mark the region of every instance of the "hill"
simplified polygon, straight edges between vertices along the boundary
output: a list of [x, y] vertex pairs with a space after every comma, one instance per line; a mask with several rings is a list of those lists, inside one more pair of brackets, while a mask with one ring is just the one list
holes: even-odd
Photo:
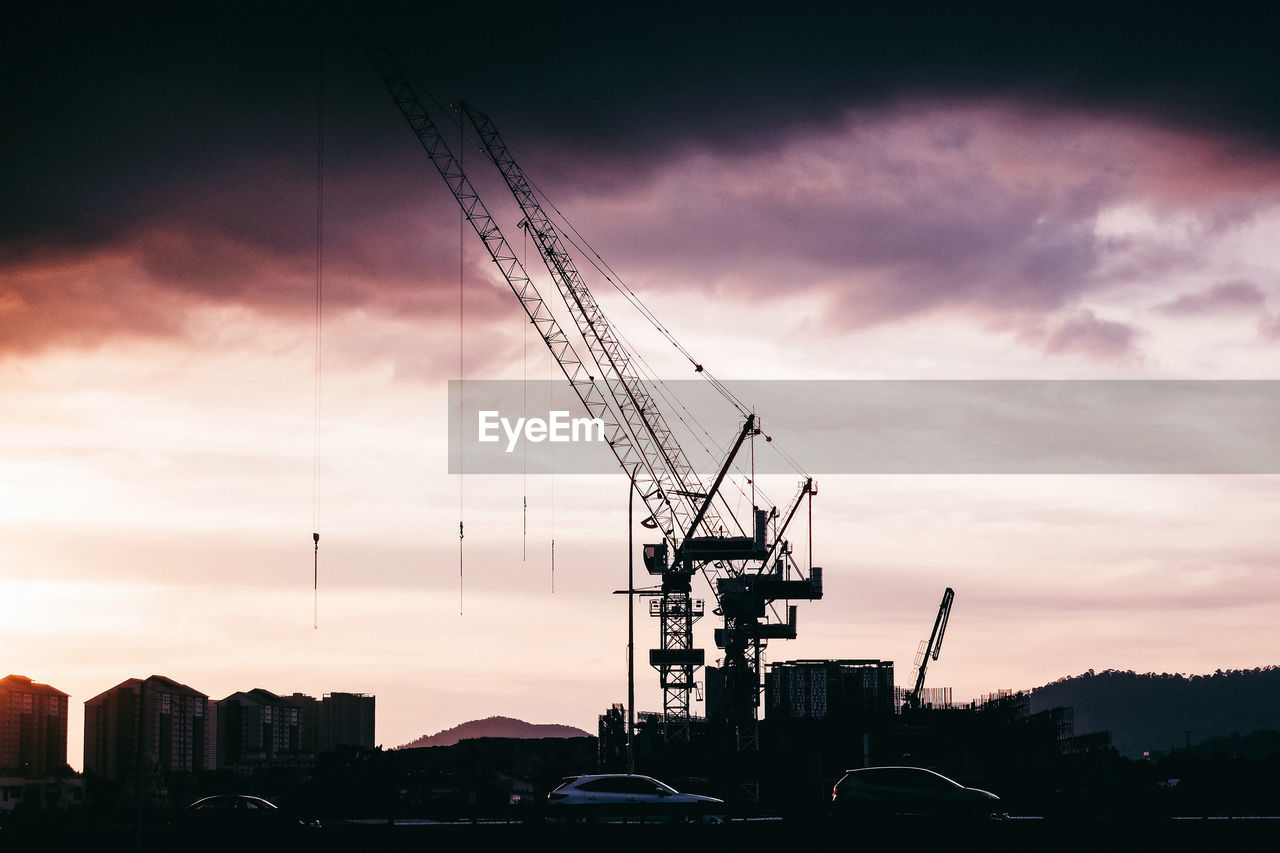
[[398, 748], [403, 749], [453, 745], [463, 740], [481, 738], [534, 739], [547, 738], [575, 738], [592, 736], [587, 732], [574, 727], [556, 724], [534, 724], [508, 717], [495, 716], [484, 719], [469, 721], [431, 735], [425, 735]]
[[1213, 739], [1248, 734], [1255, 731], [1280, 729], [1280, 666], [1248, 670], [1218, 671], [1210, 675], [1160, 674], [1110, 670], [1064, 678], [1031, 691], [1032, 713], [1060, 706], [1073, 708], [1077, 735], [1106, 730], [1111, 732], [1113, 744], [1123, 757], [1140, 758], [1144, 752], [1166, 752]]

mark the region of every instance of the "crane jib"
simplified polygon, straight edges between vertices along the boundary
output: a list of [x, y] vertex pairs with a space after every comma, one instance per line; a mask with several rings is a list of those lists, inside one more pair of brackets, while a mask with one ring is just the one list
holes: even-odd
[[[358, 28], [356, 32], [395, 103], [587, 412], [604, 423], [607, 444], [649, 513], [642, 523], [662, 531], [663, 542], [644, 546], [645, 568], [663, 579], [661, 595], [650, 602], [651, 614], [661, 619], [661, 648], [650, 651], [650, 662], [658, 671], [664, 698], [663, 719], [668, 739], [689, 737], [689, 697], [695, 686], [694, 671], [705, 663], [703, 651], [693, 648], [693, 623], [704, 614], [703, 601], [690, 598], [691, 575], [702, 572], [726, 621], [715, 633], [717, 644], [725, 649], [721, 670], [726, 717], [742, 743], [752, 743], [761, 673], [761, 647], [769, 640], [795, 637], [795, 607], [790, 605], [785, 621], [769, 622], [765, 611], [780, 599], [814, 600], [822, 597], [821, 568], [811, 566], [810, 577], [796, 579], [790, 572], [790, 547], [781, 538], [803, 499], [817, 492], [807, 479], [770, 542], [768, 521], [779, 518], [777, 508], [753, 508], [745, 530], [721, 490], [746, 439], [760, 433], [758, 420], [676, 342], [677, 348], [746, 418], [712, 485], [705, 489], [626, 347], [573, 262], [566, 240], [540, 202], [536, 188], [521, 169], [488, 117], [463, 103], [456, 108], [475, 131], [481, 147], [499, 171], [522, 213], [519, 226], [537, 246], [538, 254], [587, 352], [582, 357], [522, 264], [431, 117], [419, 85], [387, 54], [370, 50]], [[737, 527], [741, 535], [726, 534], [729, 523]], [[717, 500], [728, 510], [723, 518], [717, 510]]]

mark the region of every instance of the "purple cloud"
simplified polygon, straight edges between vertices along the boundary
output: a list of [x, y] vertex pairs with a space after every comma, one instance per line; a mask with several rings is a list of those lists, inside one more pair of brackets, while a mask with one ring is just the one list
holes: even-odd
[[1043, 344], [1044, 352], [1051, 354], [1074, 354], [1100, 361], [1125, 361], [1137, 355], [1136, 340], [1141, 331], [1127, 324], [1101, 319], [1090, 309], [1084, 308], [1050, 331]]
[[[1132, 204], [1208, 221], [1220, 202], [1222, 171], [1210, 155], [1224, 147], [1223, 141], [1075, 112], [1031, 109], [1013, 102], [907, 102], [848, 115], [842, 125], [794, 133], [770, 148], [692, 150], [637, 153], [631, 166], [614, 151], [538, 150], [526, 165], [608, 260], [639, 291], [695, 292], [754, 304], [810, 295], [829, 307], [822, 322], [841, 331], [947, 313], [964, 314], [986, 328], [1040, 328], [1020, 338], [1047, 351], [1113, 358], [1133, 353], [1133, 329], [1083, 313], [1050, 330], [1053, 319], [1117, 286], [1145, 285], [1196, 268], [1202, 244], [1172, 229], [1112, 234], [1098, 228], [1102, 213]], [[116, 334], [181, 334], [178, 308], [234, 304], [268, 315], [307, 317], [314, 308], [315, 178], [298, 164], [246, 160], [149, 190], [107, 240], [94, 233], [32, 253], [0, 254], [0, 348], [38, 349], [43, 339], [89, 345]], [[420, 152], [407, 140], [377, 162], [337, 149], [325, 185], [325, 316], [347, 310], [414, 318], [426, 325], [456, 322], [459, 210]], [[465, 234], [468, 322], [520, 316], [480, 245]], [[1271, 202], [1280, 179], [1276, 160], [1253, 160], [1225, 196], [1245, 214]], [[1239, 309], [1262, 299], [1250, 282], [1231, 281], [1165, 304], [1166, 312]], [[67, 287], [53, 264], [96, 263], [105, 254], [129, 261], [128, 286]], [[467, 168], [496, 214], [510, 201], [486, 163], [472, 157]], [[518, 255], [526, 248], [511, 216], [500, 222]], [[57, 313], [27, 311], [23, 306], [57, 304]], [[388, 133], [409, 135], [388, 117]], [[580, 262], [592, 285], [606, 287]], [[532, 257], [530, 273], [544, 280]]]
[[1252, 312], [1265, 307], [1265, 295], [1253, 282], [1245, 280], [1233, 280], [1224, 282], [1199, 292], [1186, 294], [1155, 306], [1156, 311], [1167, 316], [1192, 316], [1206, 314]]

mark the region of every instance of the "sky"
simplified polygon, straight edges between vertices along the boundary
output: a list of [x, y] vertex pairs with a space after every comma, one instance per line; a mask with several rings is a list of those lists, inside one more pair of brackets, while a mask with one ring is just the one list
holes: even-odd
[[[626, 691], [626, 586], [627, 481], [617, 476], [464, 476], [447, 474], [448, 380], [552, 378], [556, 369], [472, 234], [460, 234], [458, 209], [334, 10], [299, 4], [23, 10], [5, 29], [0, 244], [0, 666], [71, 694], [69, 763], [81, 767], [82, 702], [128, 678], [161, 673], [218, 699], [240, 690], [375, 693], [378, 743], [391, 747], [477, 717], [504, 715], [586, 728]], [[1048, 6], [1032, 14], [1007, 8], [710, 5], [419, 10], [415, 4], [376, 3], [364, 11], [389, 48], [442, 103], [464, 98], [494, 119], [521, 165], [699, 362], [721, 379], [1275, 379], [1280, 347], [1280, 117], [1271, 21], [1225, 3], [1193, 16], [1166, 4]], [[928, 679], [964, 700], [999, 689], [1026, 689], [1090, 669], [1196, 673], [1277, 663], [1276, 475], [828, 476], [815, 470], [813, 560], [825, 568], [825, 599], [801, 606], [799, 639], [771, 646], [768, 657], [893, 659], [902, 684], [947, 585], [957, 590], [945, 648]], [[606, 284], [599, 301], [664, 379], [693, 379], [690, 370]], [[463, 161], [495, 213], [508, 203], [474, 148]], [[662, 706], [653, 672], [637, 669], [638, 708]], [[638, 649], [656, 645], [657, 627], [638, 613]], [[783, 476], [762, 485], [784, 502], [796, 484]], [[524, 251], [513, 217], [500, 222], [514, 248]], [[697, 635], [714, 660], [708, 616]], [[460, 578], [458, 519], [466, 519]]]

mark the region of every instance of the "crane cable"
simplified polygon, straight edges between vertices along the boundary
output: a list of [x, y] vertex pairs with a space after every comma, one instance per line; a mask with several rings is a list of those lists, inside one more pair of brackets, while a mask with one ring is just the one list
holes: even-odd
[[[522, 563], [527, 562], [527, 532], [528, 488], [527, 467], [528, 443], [522, 441]], [[531, 322], [525, 323], [522, 317], [522, 415], [528, 417], [528, 329]], [[524, 235], [522, 265], [527, 265], [528, 234], [526, 229]]]
[[[744, 416], [750, 415], [751, 411], [742, 400], [701, 364], [674, 336], [655, 314], [607, 263], [565, 215], [531, 178], [521, 172], [529, 187], [547, 207], [553, 211], [563, 226], [559, 236], [570, 246], [626, 299], [628, 303], [683, 355], [720, 395]], [[638, 349], [615, 327], [611, 327], [612, 334], [627, 348], [629, 360], [636, 366], [637, 380], [647, 373], [649, 381], [675, 412], [676, 416], [705, 451], [709, 449], [685, 419], [685, 414], [714, 443], [705, 427], [658, 377]], [[457, 119], [462, 138], [461, 149], [468, 139], [480, 152], [493, 162], [493, 155], [466, 122]], [[796, 460], [774, 445], [775, 449], [787, 464], [801, 474], [805, 473]], [[721, 494], [720, 500], [734, 517], [726, 498]], [[449, 111], [445, 111], [452, 121], [456, 117]]]
[[[563, 239], [577, 251], [616, 290], [666, 339], [695, 367], [696, 372], [702, 375], [718, 393], [744, 416], [751, 414], [751, 409], [720, 380], [708, 371], [674, 336], [658, 317], [622, 279], [532, 179], [525, 176], [531, 188], [538, 196], [556, 215], [569, 233], [562, 232]], [[808, 473], [798, 461], [766, 436], [767, 442], [785, 463], [795, 471], [807, 477]], [[613, 333], [629, 347], [633, 361], [645, 362], [643, 356], [615, 328]], [[655, 377], [651, 381], [661, 385], [666, 385]], [[678, 407], [687, 410], [681, 403]], [[668, 399], [675, 399], [673, 393]], [[473, 144], [480, 144], [473, 139]], [[699, 423], [700, 428], [706, 429]]]
[[325, 23], [323, 6], [320, 11], [317, 70], [317, 153], [316, 198], [315, 311], [314, 349], [314, 439], [313, 486], [313, 630], [318, 630], [318, 549], [320, 536], [318, 520], [320, 476], [321, 402], [322, 374], [322, 301], [323, 255], [324, 147], [324, 49]]
[[[725, 459], [734, 440], [718, 441], [688, 407], [669, 387], [667, 382], [659, 378], [643, 356], [636, 354], [632, 360], [637, 364], [638, 378], [648, 382], [653, 391], [666, 405], [680, 423], [688, 432], [688, 437], [692, 438], [713, 461]], [[734, 511], [722, 491], [718, 497], [741, 532], [745, 535]], [[729, 482], [742, 498], [747, 494], [740, 484], [730, 479]], [[619, 340], [634, 351], [634, 347], [623, 333], [617, 332]], [[735, 463], [735, 470], [739, 470], [740, 463]], [[754, 476], [748, 479], [754, 484]]]
[[703, 375], [718, 392], [744, 416], [750, 413], [749, 408], [715, 377], [675, 338], [673, 334], [657, 316], [622, 279], [620, 275], [607, 263], [568, 219], [556, 206], [533, 180], [529, 179], [530, 187], [553, 211], [572, 235], [563, 234], [565, 241], [579, 251], [584, 258], [616, 290], [679, 352], [694, 366], [696, 372]]
[[[556, 524], [555, 475], [555, 444], [549, 444], [550, 476], [550, 530], [551, 536], [550, 559], [550, 572], [551, 594], [555, 594], [555, 546]], [[548, 411], [552, 410], [555, 368], [553, 363], [551, 367], [551, 379], [548, 383]]]
[[[465, 336], [465, 300], [464, 275], [466, 212], [460, 207], [459, 212], [458, 326], [458, 436], [459, 440], [458, 487], [459, 519], [458, 529], [459, 583], [459, 615], [463, 616], [464, 520], [464, 420], [463, 416], [465, 369]], [[464, 146], [460, 145], [459, 156], [459, 168], [461, 172]]]
[[[750, 409], [719, 380], [712, 375], [673, 334], [657, 316], [621, 278], [532, 178], [520, 171], [522, 176], [533, 193], [554, 213], [567, 231], [561, 231], [560, 235], [565, 242], [574, 247], [587, 262], [616, 290], [695, 368], [695, 372], [700, 374], [732, 405], [744, 416], [750, 414]], [[466, 137], [492, 161], [492, 156], [483, 142], [467, 129], [465, 121], [457, 120]], [[439, 107], [439, 101], [432, 101]]]
[[[572, 247], [663, 337], [703, 376], [719, 394], [744, 416], [753, 414], [746, 404], [699, 362], [675, 337], [656, 315], [609, 265], [565, 215], [530, 177], [523, 175], [530, 188], [556, 215], [566, 230], [561, 232], [562, 239]], [[630, 358], [637, 366], [637, 379], [647, 378], [656, 391], [672, 408], [676, 417], [705, 452], [709, 448], [688, 421], [693, 422], [709, 440], [715, 443], [706, 428], [655, 373], [638, 350], [615, 328], [612, 333], [630, 350]], [[456, 120], [460, 134], [460, 151], [468, 138], [488, 158], [493, 159], [486, 146], [469, 130], [465, 121]], [[766, 436], [766, 441], [792, 469], [807, 476], [800, 463]], [[749, 479], [753, 506], [758, 496], [770, 500], [760, 489], [754, 469], [754, 441]], [[737, 518], [724, 493], [719, 496], [730, 516], [737, 524]], [[554, 593], [554, 502], [553, 498], [552, 589]], [[738, 486], [739, 497], [746, 497], [746, 490]], [[451, 119], [455, 119], [450, 110], [442, 110]], [[526, 231], [526, 256], [528, 235]]]

